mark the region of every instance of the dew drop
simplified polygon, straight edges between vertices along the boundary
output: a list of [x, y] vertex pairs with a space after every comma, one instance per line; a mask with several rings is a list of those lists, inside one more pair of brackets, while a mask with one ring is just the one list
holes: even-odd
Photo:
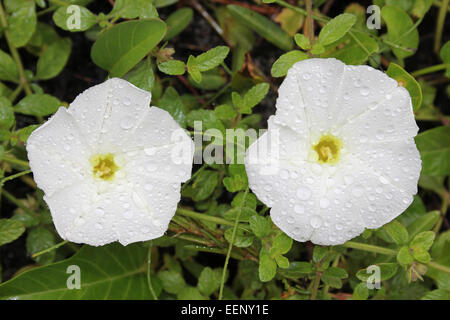
[[132, 117], [128, 116], [121, 120], [120, 124], [121, 128], [127, 130], [132, 128], [134, 124], [134, 119]]
[[295, 212], [299, 214], [303, 214], [304, 212], [304, 207], [301, 205], [295, 205], [294, 210]]
[[352, 190], [352, 195], [356, 197], [361, 197], [363, 193], [363, 189], [362, 186], [359, 185], [355, 186]]
[[127, 106], [129, 106], [131, 103], [130, 99], [127, 97], [126, 96], [123, 100], [123, 104]]
[[329, 206], [330, 202], [328, 199], [324, 198], [320, 200], [320, 207], [323, 208], [327, 208]]
[[300, 200], [306, 200], [310, 199], [312, 193], [310, 189], [306, 187], [302, 186], [297, 191], [297, 196], [298, 196]]
[[322, 218], [318, 216], [315, 216], [311, 218], [310, 223], [313, 228], [320, 228], [320, 227], [322, 224]]
[[363, 87], [360, 91], [361, 95], [365, 96], [369, 95], [370, 91], [368, 87]]

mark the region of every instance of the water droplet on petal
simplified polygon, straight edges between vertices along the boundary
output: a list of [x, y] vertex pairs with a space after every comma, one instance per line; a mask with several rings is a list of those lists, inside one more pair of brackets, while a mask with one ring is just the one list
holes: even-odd
[[318, 216], [315, 216], [311, 218], [310, 223], [313, 228], [320, 228], [320, 227], [322, 224], [322, 218]]
[[295, 212], [299, 214], [303, 214], [304, 212], [304, 207], [301, 205], [295, 205], [294, 210]]
[[308, 200], [310, 198], [312, 193], [310, 189], [304, 186], [301, 186], [297, 191], [297, 196], [298, 196], [300, 200]]

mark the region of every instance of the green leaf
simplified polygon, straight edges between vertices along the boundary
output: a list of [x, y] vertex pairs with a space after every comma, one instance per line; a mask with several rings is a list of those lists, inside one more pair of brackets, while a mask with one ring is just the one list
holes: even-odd
[[204, 90], [216, 90], [220, 88], [226, 84], [227, 83], [227, 79], [225, 75], [221, 70], [217, 68], [214, 68], [210, 70], [202, 73], [201, 76], [201, 82], [196, 82], [189, 74], [188, 81], [195, 87]]
[[280, 255], [276, 255], [274, 258], [277, 264], [280, 268], [288, 268], [289, 266], [289, 259], [284, 256]]
[[194, 56], [190, 55], [187, 62], [187, 70], [192, 79], [198, 83], [200, 83], [202, 80], [202, 76], [200, 71], [198, 68], [198, 64], [196, 59]]
[[324, 53], [321, 57], [334, 57], [338, 59], [347, 64], [356, 65], [362, 64], [366, 62], [370, 55], [377, 53], [379, 49], [378, 43], [368, 34], [359, 32], [355, 32], [352, 36], [348, 35], [343, 38], [344, 41], [341, 43], [345, 44], [342, 48], [340, 43], [338, 49], [332, 51], [328, 53]]
[[257, 214], [256, 211], [250, 208], [246, 207], [237, 207], [229, 210], [224, 213], [224, 218], [228, 220], [235, 221], [240, 211], [239, 221], [248, 222], [253, 215]]
[[204, 296], [209, 296], [219, 288], [220, 284], [222, 270], [220, 269], [214, 269], [214, 270], [209, 267], [205, 267], [202, 271], [198, 279], [198, 282], [197, 287], [201, 294], [206, 295]]
[[11, 12], [7, 22], [8, 26], [9, 35], [9, 39], [14, 47], [22, 47], [29, 41], [33, 34], [36, 28], [37, 20], [34, 1], [20, 0], [17, 3], [17, 7]]
[[293, 241], [292, 238], [291, 238], [284, 233], [279, 233], [274, 239], [274, 240], [272, 244], [271, 253], [274, 253], [285, 254], [291, 249]]
[[[254, 237], [249, 233], [239, 228], [239, 229], [236, 230], [236, 232], [234, 240], [233, 245], [240, 248], [248, 247], [252, 245], [254, 240]], [[230, 228], [225, 231], [225, 238], [230, 244], [232, 240], [233, 231], [233, 228]]]
[[340, 39], [346, 35], [355, 23], [357, 19], [355, 15], [348, 13], [343, 13], [334, 18], [327, 23], [322, 29], [319, 34], [318, 43], [325, 46], [334, 42]]
[[11, 101], [5, 97], [0, 97], [0, 128], [9, 129], [14, 123], [15, 119], [14, 114], [14, 110], [12, 107]]
[[438, 176], [443, 175], [450, 175], [450, 124], [445, 126], [440, 126], [426, 131], [419, 134], [415, 137], [415, 141], [421, 156], [422, 162], [422, 175]]
[[369, 296], [369, 291], [367, 287], [366, 283], [359, 283], [355, 288], [353, 292], [353, 299], [356, 300], [367, 300], [367, 299]]
[[125, 79], [137, 87], [150, 92], [152, 91], [155, 81], [155, 77], [152, 65], [151, 59], [145, 59], [139, 63], [129, 72], [124, 76]]
[[317, 55], [321, 55], [320, 54], [324, 53], [325, 49], [325, 48], [322, 44], [318, 43], [315, 43], [312, 47], [311, 52], [310, 50], [311, 54]]
[[342, 279], [348, 278], [348, 274], [344, 269], [336, 267], [331, 267], [326, 270], [325, 271], [323, 275], [330, 276], [328, 277], [333, 277], [337, 278]]
[[[396, 263], [380, 263], [375, 265], [380, 268], [380, 281], [388, 280], [389, 279], [393, 277], [396, 273], [398, 269], [398, 264]], [[356, 275], [358, 279], [362, 281], [366, 281], [372, 276], [376, 273], [372, 272], [368, 272], [367, 269], [363, 269], [358, 271]]]
[[450, 78], [450, 41], [447, 41], [442, 47], [440, 51], [440, 56], [442, 60], [446, 65], [446, 74], [445, 72], [446, 77]]
[[404, 246], [398, 251], [397, 256], [397, 261], [402, 265], [408, 265], [414, 261], [414, 258], [410, 251], [409, 247], [408, 246]]
[[114, 4], [113, 10], [108, 14], [113, 17], [129, 19], [140, 18], [154, 18], [159, 17], [153, 4], [154, 1], [150, 0], [116, 0]]
[[190, 112], [187, 116], [187, 121], [188, 125], [192, 128], [194, 128], [194, 122], [197, 121], [201, 121], [202, 123], [202, 130], [213, 129], [213, 128], [218, 129], [223, 132], [225, 132], [225, 128], [221, 122], [216, 118], [214, 111], [210, 110], [201, 109], [197, 109]]
[[206, 199], [211, 196], [218, 183], [218, 172], [210, 170], [204, 170], [198, 174], [194, 181], [192, 185], [192, 199], [197, 202], [202, 201]]
[[312, 273], [313, 272], [313, 268], [311, 264], [312, 263], [301, 261], [293, 261], [295, 262], [290, 262], [289, 267], [284, 269], [279, 269], [280, 274], [284, 277], [292, 279], [297, 279], [303, 277]]
[[418, 248], [413, 249], [413, 255], [416, 260], [422, 263], [427, 263], [431, 261], [431, 257], [429, 253], [427, 251], [420, 247], [416, 247]]
[[[232, 207], [236, 208], [239, 207], [246, 207], [255, 210], [257, 205], [257, 200], [255, 195], [251, 193], [239, 192], [233, 199], [231, 203]], [[244, 198], [244, 194], [245, 196], [245, 200], [243, 203]]]
[[18, 82], [19, 75], [18, 72], [17, 67], [14, 61], [10, 55], [1, 50], [0, 51], [0, 79], [14, 82]]
[[407, 227], [408, 232], [410, 237], [410, 239], [412, 239], [418, 234], [421, 232], [430, 230], [435, 224], [439, 218], [440, 216], [440, 212], [438, 211], [431, 211], [416, 220]]
[[181, 8], [170, 14], [168, 18], [165, 20], [167, 25], [167, 32], [164, 38], [167, 41], [178, 35], [180, 33], [189, 25], [192, 20], [193, 16], [193, 10], [190, 8]]
[[309, 39], [303, 34], [299, 33], [297, 34], [295, 34], [294, 39], [295, 42], [298, 46], [304, 50], [308, 50], [312, 47], [311, 46]]
[[[31, 269], [0, 285], [0, 299], [37, 299], [68, 299], [72, 300], [83, 299], [152, 299], [151, 294], [146, 284], [147, 248], [139, 243], [123, 246], [117, 243], [100, 247], [83, 246], [75, 255], [68, 259], [51, 265]], [[81, 286], [79, 290], [69, 290], [66, 283], [71, 283], [70, 276], [67, 272], [70, 265], [75, 265], [80, 268]], [[45, 281], [36, 281], [36, 279], [45, 279]]]
[[196, 57], [196, 62], [198, 70], [201, 72], [207, 71], [216, 67], [220, 65], [228, 55], [230, 49], [226, 46], [218, 46]]
[[423, 300], [439, 300], [446, 301], [450, 300], [450, 291], [448, 290], [440, 289], [436, 289], [429, 292], [420, 299]]
[[266, 218], [258, 215], [253, 215], [249, 220], [249, 224], [252, 231], [258, 238], [262, 238], [270, 234], [271, 229], [271, 225], [270, 224]]
[[313, 256], [313, 261], [316, 262], [316, 263], [321, 261], [328, 255], [329, 251], [327, 247], [324, 247], [316, 245], [315, 247], [314, 245]]
[[225, 120], [232, 119], [236, 117], [237, 115], [237, 113], [232, 106], [224, 104], [225, 105], [220, 105], [215, 108], [214, 111], [215, 114], [218, 119]]
[[262, 282], [267, 282], [271, 280], [275, 277], [277, 268], [277, 266], [276, 262], [266, 250], [263, 246], [260, 252], [259, 261], [259, 277]]
[[401, 86], [406, 88], [410, 94], [413, 107], [413, 110], [417, 110], [421, 106], [422, 102], [422, 92], [420, 86], [413, 76], [412, 76], [407, 72], [400, 66], [396, 64], [391, 62], [386, 72], [388, 76], [396, 80], [399, 84]]
[[59, 100], [51, 95], [45, 94], [33, 94], [23, 98], [14, 108], [15, 112], [16, 112], [28, 115], [40, 116], [44, 116], [49, 115], [55, 113], [61, 104]]
[[181, 274], [175, 271], [169, 270], [165, 270], [167, 271], [162, 271], [157, 274], [162, 283], [163, 288], [166, 292], [174, 294], [176, 294], [182, 291], [186, 284], [184, 279]]
[[327, 269], [326, 269], [322, 275], [322, 281], [326, 284], [334, 288], [340, 288], [342, 287], [342, 283], [341, 279], [344, 279], [348, 277], [347, 273], [344, 269], [336, 267], [331, 267]]
[[408, 227], [413, 222], [417, 219], [426, 214], [426, 210], [424, 205], [420, 197], [421, 196], [415, 195], [414, 198], [413, 202], [411, 204], [397, 219], [403, 226]]
[[231, 14], [232, 16], [257, 33], [262, 37], [276, 46], [283, 50], [291, 50], [293, 47], [293, 42], [291, 37], [283, 30], [279, 26], [268, 19], [262, 15], [244, 7], [236, 5], [228, 5], [227, 9]]
[[172, 117], [179, 123], [181, 127], [186, 128], [186, 109], [181, 99], [176, 90], [172, 87], [168, 87], [164, 93], [162, 97], [158, 103], [158, 107], [159, 107], [169, 112]]
[[414, 23], [407, 13], [397, 6], [391, 5], [385, 5], [381, 11], [381, 15], [387, 26], [387, 39], [396, 46], [392, 50], [396, 57], [400, 59], [413, 55], [418, 46], [419, 40], [419, 35], [417, 29], [413, 27]]
[[418, 248], [422, 248], [423, 250], [428, 251], [431, 247], [434, 241], [435, 237], [435, 233], [432, 231], [425, 231], [416, 235], [413, 239], [410, 244], [410, 248], [414, 250]]
[[178, 300], [207, 300], [207, 298], [203, 296], [197, 288], [189, 286], [187, 286], [183, 288], [177, 295]]
[[156, 19], [145, 19], [147, 20], [129, 21], [120, 23], [102, 33], [92, 47], [91, 52], [91, 57], [94, 63], [104, 69], [109, 71], [111, 77], [121, 77], [147, 55], [162, 39], [166, 31], [166, 26], [163, 21]]
[[39, 127], [39, 125], [29, 125], [17, 131], [16, 133], [20, 141], [24, 142], [25, 143], [30, 135], [35, 129]]
[[97, 23], [97, 16], [90, 11], [86, 8], [78, 5], [74, 6], [61, 6], [54, 12], [53, 16], [53, 20], [57, 26], [64, 30], [72, 32], [79, 32], [87, 30]]
[[21, 236], [25, 231], [25, 228], [22, 222], [16, 220], [8, 219], [0, 219], [0, 246], [11, 242], [15, 240]]
[[[27, 250], [30, 255], [32, 255], [36, 253], [49, 248], [55, 245], [55, 237], [50, 231], [43, 227], [37, 227], [28, 232], [26, 243]], [[34, 259], [41, 265], [48, 264], [54, 261], [55, 255], [56, 252], [54, 250], [47, 253], [38, 256]]]
[[[250, 111], [246, 113], [251, 113], [251, 109], [263, 100], [267, 94], [270, 87], [268, 83], [259, 83], [254, 86], [249, 90], [246, 93], [243, 98], [243, 105], [245, 109], [249, 110]], [[245, 113], [243, 112], [241, 111], [241, 113]]]
[[44, 80], [52, 78], [58, 75], [63, 69], [67, 62], [71, 52], [71, 40], [68, 38], [58, 38], [58, 39], [46, 47], [40, 56], [38, 60], [37, 67], [36, 78]]
[[399, 222], [395, 220], [394, 220], [383, 227], [396, 244], [401, 245], [407, 243], [408, 239], [409, 239], [408, 232], [404, 226]]
[[301, 51], [296, 50], [292, 50], [284, 54], [277, 59], [272, 66], [271, 71], [272, 76], [275, 77], [281, 77], [286, 75], [288, 71], [296, 62], [304, 60], [309, 58], [309, 56], [305, 53]]
[[238, 175], [237, 175], [229, 177], [225, 177], [223, 180], [223, 184], [227, 190], [228, 191], [233, 193], [234, 192], [240, 191], [245, 189], [248, 185], [248, 181], [246, 177]]
[[168, 60], [168, 61], [158, 64], [158, 68], [160, 71], [165, 73], [169, 75], [181, 75], [185, 73], [185, 65], [183, 61], [177, 60]]

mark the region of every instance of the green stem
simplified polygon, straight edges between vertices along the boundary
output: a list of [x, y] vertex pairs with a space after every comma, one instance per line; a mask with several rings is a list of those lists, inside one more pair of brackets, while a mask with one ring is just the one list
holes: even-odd
[[10, 181], [14, 179], [30, 173], [31, 173], [31, 170], [27, 170], [25, 171], [24, 171], [8, 176], [4, 178], [0, 181], [0, 186], [3, 186], [5, 182]]
[[150, 292], [154, 298], [154, 300], [158, 300], [158, 298], [153, 288], [151, 281], [151, 253], [153, 245], [151, 240], [150, 242], [147, 256], [147, 281], [148, 287]]
[[6, 16], [2, 3], [0, 1], [0, 24], [4, 29], [4, 33], [9, 49], [17, 67], [19, 74], [19, 83], [23, 85], [24, 88], [27, 95], [31, 95], [32, 91], [30, 87], [27, 79], [25, 75], [23, 65], [21, 61], [20, 56], [16, 48], [10, 41], [10, 36], [7, 23]]
[[56, 249], [70, 242], [67, 240], [65, 240], [53, 246], [39, 252], [32, 255], [32, 258], [35, 258], [43, 254], [47, 253]]
[[432, 261], [427, 264], [427, 265], [437, 270], [445, 272], [449, 274], [450, 274], [450, 268], [445, 266]]
[[18, 95], [22, 92], [23, 88], [23, 84], [21, 82], [11, 94], [8, 98], [11, 102], [14, 102]]
[[[397, 250], [390, 249], [377, 246], [373, 245], [356, 242], [350, 241], [345, 242], [342, 246], [349, 248], [376, 253], [388, 255], [397, 255]], [[432, 261], [432, 262], [427, 263], [427, 265], [433, 268], [447, 273], [450, 274], [450, 268], [448, 267]]]
[[348, 241], [341, 246], [343, 246], [349, 248], [376, 253], [388, 255], [396, 255], [398, 251], [391, 249], [385, 248], [373, 245], [367, 244], [352, 241]]
[[[213, 222], [215, 223], [233, 227], [234, 223], [232, 222], [219, 217], [211, 216], [206, 214], [202, 214], [194, 211], [182, 208], [178, 208], [176, 212], [181, 215], [192, 218], [207, 221]], [[238, 226], [244, 230], [248, 230], [248, 229], [242, 226]]]
[[411, 73], [412, 76], [416, 77], [431, 73], [443, 70], [450, 66], [449, 64], [438, 64], [440, 65], [436, 65], [417, 70]]
[[447, 9], [449, 4], [449, 0], [443, 0], [439, 11], [436, 27], [434, 47], [435, 54], [439, 54], [440, 48], [441, 48], [442, 34], [443, 29], [447, 12]]
[[311, 293], [310, 300], [315, 300], [317, 295], [320, 283], [321, 277], [321, 273], [317, 272], [316, 271], [316, 275], [313, 281], [312, 291]]
[[28, 167], [29, 169], [29, 163], [26, 161], [15, 158], [14, 157], [4, 156], [3, 159], [5, 161], [14, 164], [20, 165], [24, 167]]
[[221, 282], [220, 287], [218, 300], [222, 300], [225, 281], [228, 264], [236, 235], [237, 228], [239, 223], [240, 216], [242, 211], [242, 208], [249, 190], [248, 186], [245, 192], [244, 192], [242, 201], [239, 207], [238, 208], [238, 212], [234, 223], [232, 235], [231, 240], [229, 244], [228, 250], [225, 261], [223, 269]]
[[36, 217], [38, 217], [39, 216], [27, 207], [18, 199], [13, 195], [4, 189], [2, 189], [2, 195], [6, 197], [7, 199], [18, 207], [20, 208], [30, 215]]

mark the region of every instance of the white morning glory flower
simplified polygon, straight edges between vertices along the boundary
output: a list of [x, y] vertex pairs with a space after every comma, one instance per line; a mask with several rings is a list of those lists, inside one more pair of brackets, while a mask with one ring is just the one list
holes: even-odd
[[[365, 228], [378, 228], [398, 216], [410, 205], [417, 190], [417, 184], [421, 168], [420, 157], [413, 138], [419, 132], [413, 114], [411, 101], [408, 91], [385, 74], [368, 66], [348, 66], [335, 59], [309, 59], [297, 63], [291, 68], [279, 89], [276, 115], [269, 118], [268, 131], [248, 148], [245, 162], [251, 188], [261, 201], [271, 208], [271, 216], [274, 223], [296, 241], [310, 241], [322, 245], [333, 245], [340, 244], [361, 234]], [[274, 148], [266, 147], [270, 141], [274, 147], [278, 143], [278, 151], [273, 153]]]
[[164, 234], [180, 200], [180, 184], [191, 177], [193, 151], [193, 141], [166, 111], [156, 107], [150, 107], [151, 94], [134, 86], [125, 80], [114, 78], [88, 89], [76, 97], [68, 109], [61, 107], [50, 119], [31, 134], [27, 142], [27, 149], [30, 166], [37, 184], [45, 193], [44, 198], [49, 207], [57, 230], [62, 238], [74, 242], [97, 246], [117, 241], [125, 245], [133, 242], [154, 239]]

